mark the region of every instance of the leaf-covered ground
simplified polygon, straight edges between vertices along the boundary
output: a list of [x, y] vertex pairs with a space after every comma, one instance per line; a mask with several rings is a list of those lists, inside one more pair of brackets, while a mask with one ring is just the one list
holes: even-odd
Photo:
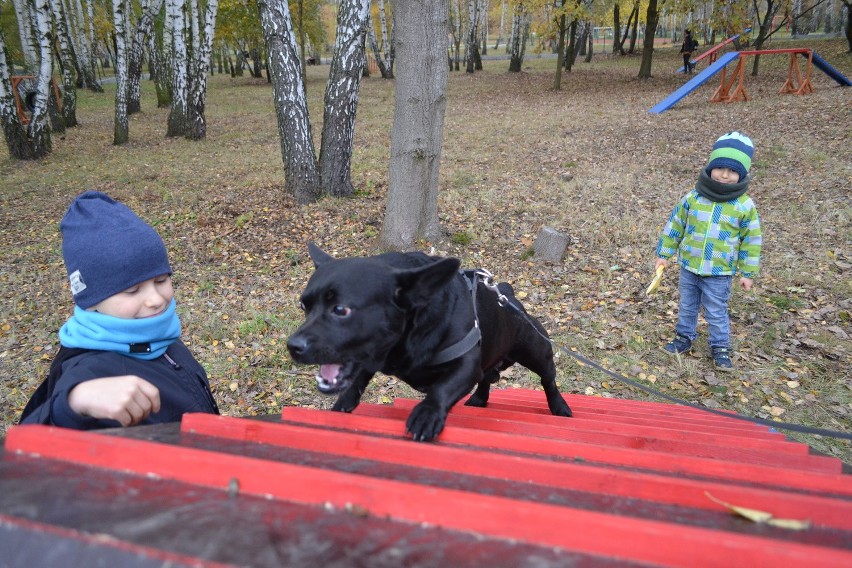
[[[511, 284], [559, 344], [665, 393], [714, 409], [852, 432], [852, 381], [849, 370], [852, 347], [852, 162], [849, 143], [852, 94], [815, 69], [812, 74], [815, 93], [805, 96], [780, 95], [790, 61], [784, 56], [763, 57], [760, 77], [745, 76], [751, 101], [716, 105], [708, 102], [719, 82], [716, 76], [663, 115], [647, 111], [684, 82], [676, 49], [658, 49], [651, 80], [635, 80], [640, 59], [598, 57], [563, 77], [561, 91], [552, 90], [554, 59], [528, 59], [522, 74], [508, 74], [506, 61], [486, 61], [482, 73], [451, 73], [442, 160], [440, 210], [445, 238], [421, 248], [460, 257], [467, 266], [484, 267]], [[39, 163], [0, 162], [0, 435], [12, 424], [46, 370], [57, 343], [56, 332], [72, 309], [62, 258], [58, 223], [72, 197], [85, 189], [101, 189], [122, 200], [156, 226], [170, 248], [186, 342], [208, 370], [216, 397], [225, 415], [276, 413], [285, 405], [328, 407], [334, 401], [315, 392], [313, 369], [294, 365], [285, 351], [286, 336], [301, 322], [296, 300], [312, 270], [304, 245], [312, 239], [337, 256], [372, 254], [384, 212], [394, 83], [371, 77], [362, 83], [352, 170], [358, 196], [298, 207], [283, 191], [283, 171], [270, 86], [263, 80], [214, 76], [209, 87], [207, 141], [164, 139], [167, 111], [156, 108], [151, 86], [146, 84], [142, 113], [131, 118], [129, 145], [112, 147], [113, 94], [80, 93], [79, 126], [54, 142], [54, 154]], [[659, 349], [671, 336], [677, 310], [676, 271], [668, 272], [657, 294], [646, 298], [644, 290], [651, 278], [657, 237], [675, 201], [691, 187], [717, 136], [734, 128], [748, 133], [757, 146], [750, 192], [762, 216], [765, 240], [762, 270], [751, 293], [735, 290], [731, 305], [736, 372], [716, 373], [709, 359], [704, 325], [695, 353], [675, 359]], [[565, 392], [646, 400], [650, 396], [559, 354], [559, 384]], [[570, 235], [568, 253], [561, 264], [543, 264], [529, 256], [537, 234], [545, 225]], [[809, 45], [845, 75], [852, 78], [852, 59], [843, 40], [808, 40], [771, 46]], [[308, 89], [317, 143], [327, 67], [310, 67]], [[377, 377], [364, 398], [382, 403], [415, 393], [394, 378]], [[849, 442], [796, 435], [819, 450], [852, 462]], [[538, 385], [522, 368], [506, 371], [497, 388]]]

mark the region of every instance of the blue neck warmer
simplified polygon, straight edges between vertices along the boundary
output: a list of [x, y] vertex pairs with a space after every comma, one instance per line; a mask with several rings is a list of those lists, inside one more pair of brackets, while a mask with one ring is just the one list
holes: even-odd
[[71, 348], [79, 348], [114, 352], [142, 360], [151, 360], [163, 355], [169, 346], [179, 338], [181, 333], [181, 324], [176, 312], [176, 303], [173, 298], [168, 308], [163, 314], [151, 318], [135, 319], [125, 319], [90, 311], [75, 307], [73, 316], [60, 328], [59, 335], [61, 345]]

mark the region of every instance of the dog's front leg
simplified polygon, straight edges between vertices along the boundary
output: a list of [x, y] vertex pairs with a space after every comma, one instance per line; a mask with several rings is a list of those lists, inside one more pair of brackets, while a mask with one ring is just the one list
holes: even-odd
[[407, 432], [411, 434], [415, 441], [429, 441], [437, 437], [444, 428], [447, 415], [452, 406], [464, 396], [469, 393], [475, 384], [481, 380], [482, 374], [478, 356], [474, 361], [464, 359], [457, 371], [449, 373], [447, 378], [442, 380], [431, 387], [423, 401], [416, 405], [409, 416], [406, 425]]
[[361, 397], [374, 373], [360, 371], [354, 379], [348, 388], [341, 393], [331, 409], [335, 411], [350, 413], [358, 406]]

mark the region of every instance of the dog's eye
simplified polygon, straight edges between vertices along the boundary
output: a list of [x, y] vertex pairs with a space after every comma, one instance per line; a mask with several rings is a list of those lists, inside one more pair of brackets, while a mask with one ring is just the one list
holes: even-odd
[[342, 317], [347, 317], [351, 313], [351, 309], [346, 306], [337, 304], [332, 308], [332, 312], [335, 316]]

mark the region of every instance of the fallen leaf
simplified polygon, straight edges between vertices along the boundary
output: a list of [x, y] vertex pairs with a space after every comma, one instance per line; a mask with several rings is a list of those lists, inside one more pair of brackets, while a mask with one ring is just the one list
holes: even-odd
[[783, 519], [775, 518], [771, 513], [764, 511], [734, 505], [718, 499], [713, 496], [709, 492], [705, 491], [705, 495], [712, 501], [726, 508], [734, 514], [756, 523], [765, 523], [775, 527], [793, 530], [804, 530], [810, 528], [811, 524], [809, 520]]

